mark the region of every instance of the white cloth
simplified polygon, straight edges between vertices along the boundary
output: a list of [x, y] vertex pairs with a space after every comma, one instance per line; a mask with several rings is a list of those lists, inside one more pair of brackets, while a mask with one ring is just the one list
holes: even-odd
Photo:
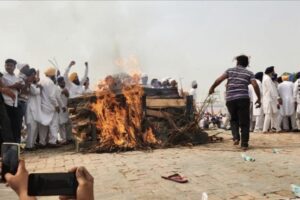
[[31, 120], [28, 120], [27, 123], [27, 135], [26, 144], [26, 148], [33, 148], [35, 146], [35, 142], [37, 138], [38, 130], [38, 122], [34, 120], [33, 121], [34, 116], [32, 112], [28, 112], [30, 113], [27, 113], [27, 118], [29, 114], [30, 115], [32, 116], [30, 116]]
[[92, 94], [94, 92], [89, 88], [86, 89], [83, 85], [84, 89], [83, 87], [83, 94]]
[[189, 95], [193, 96], [194, 103], [196, 104], [197, 102], [197, 92], [195, 88], [191, 88], [189, 92]]
[[51, 121], [50, 122], [49, 126], [46, 126], [42, 124], [39, 124], [39, 143], [42, 145], [46, 145], [47, 143], [46, 139], [49, 131], [49, 139], [48, 143], [52, 144], [56, 144], [58, 136], [59, 127], [58, 122], [58, 114], [59, 113], [55, 112]]
[[278, 88], [279, 94], [282, 100], [282, 105], [280, 111], [282, 116], [289, 116], [293, 115], [295, 111], [294, 96], [293, 92], [294, 88], [294, 84], [292, 82], [288, 81], [284, 81], [278, 85]]
[[84, 91], [83, 85], [87, 78], [88, 74], [88, 67], [85, 68], [85, 72], [83, 78], [81, 80], [79, 85], [74, 84], [73, 82], [69, 80], [69, 73], [71, 69], [71, 67], [67, 67], [67, 68], [64, 74], [64, 78], [66, 83], [66, 87], [68, 90], [71, 98], [77, 97], [82, 95]]
[[56, 97], [57, 95], [57, 100], [59, 104], [60, 108], [59, 117], [59, 123], [60, 125], [63, 124], [67, 123], [69, 120], [69, 115], [68, 111], [63, 112], [63, 108], [67, 108], [68, 100], [68, 98], [63, 94], [62, 93], [63, 89], [62, 89], [58, 86], [57, 85]]
[[40, 88], [37, 88], [36, 85], [32, 84], [31, 86], [30, 84], [28, 99], [27, 103], [27, 107], [26, 111], [25, 118], [26, 123], [30, 124], [32, 122], [30, 121], [35, 121], [40, 122], [41, 120], [41, 93]]
[[297, 106], [296, 111], [298, 113], [300, 113], [300, 79], [298, 79], [294, 84], [293, 94], [294, 96], [294, 101], [297, 102]]
[[60, 124], [59, 127], [59, 132], [61, 140], [61, 142], [66, 142], [67, 140], [67, 123], [63, 124]]
[[[274, 113], [272, 114], [266, 114], [265, 116], [263, 128], [263, 132], [269, 132], [267, 131], [271, 128], [275, 128], [277, 132], [280, 131], [281, 131], [281, 129], [278, 122], [278, 113]], [[275, 127], [273, 127], [269, 126], [271, 125]]]
[[266, 75], [265, 74], [263, 78], [262, 89], [263, 93], [262, 97], [263, 101], [263, 110], [265, 114], [274, 114], [278, 112], [277, 103], [278, 105], [278, 99], [279, 97], [278, 92], [276, 86], [270, 77], [271, 76]]
[[51, 122], [53, 119], [53, 117], [56, 112], [55, 108], [59, 106], [56, 96], [57, 87], [54, 83], [50, 78], [46, 77], [47, 78], [42, 79], [40, 83], [42, 85], [41, 98], [41, 122], [44, 126], [48, 126]]
[[[2, 77], [2, 82], [4, 86], [10, 86], [16, 83], [21, 81], [16, 75], [12, 75], [6, 72], [5, 72]], [[12, 91], [15, 95], [16, 96], [15, 101], [10, 97], [4, 94], [2, 94], [5, 104], [9, 106], [16, 107], [18, 106], [18, 91], [14, 89], [11, 89]]]
[[[262, 106], [258, 108], [257, 109], [255, 103], [258, 99], [258, 98], [255, 92], [254, 88], [252, 84], [250, 84], [249, 87], [249, 94], [253, 95], [252, 96], [253, 112], [253, 116], [257, 116], [265, 114], [263, 112], [263, 108]], [[256, 79], [256, 81], [258, 85], [260, 92], [261, 98], [261, 100], [263, 95], [262, 92], [262, 85], [261, 81]]]
[[262, 115], [256, 115], [258, 116], [254, 116], [255, 120], [255, 123], [254, 132], [259, 132], [263, 130], [264, 120], [264, 116]]

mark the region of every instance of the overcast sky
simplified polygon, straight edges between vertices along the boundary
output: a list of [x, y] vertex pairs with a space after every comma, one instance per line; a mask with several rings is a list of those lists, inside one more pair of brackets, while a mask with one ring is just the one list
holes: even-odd
[[[78, 2], [63, 2], [59, 1], [40, 2], [36, 1], [16, 2], [6, 2], [0, 1], [0, 62], [4, 63], [5, 58], [15, 58], [18, 62], [27, 63], [43, 71], [49, 64], [48, 59], [56, 58], [62, 71], [73, 58], [78, 63], [73, 69], [83, 74], [83, 63], [87, 60], [90, 64], [90, 77], [93, 83], [109, 74], [123, 71], [115, 63], [116, 58], [136, 57], [139, 61], [138, 67], [151, 78], [155, 77], [159, 78], [170, 77], [178, 79], [182, 76], [184, 88], [188, 89], [192, 80], [196, 79], [199, 84], [199, 95], [204, 97], [215, 78], [220, 75], [229, 67], [234, 65], [233, 58], [237, 55], [243, 53], [251, 56], [251, 71], [255, 72], [264, 70], [267, 66], [274, 65], [279, 73], [300, 71], [300, 2], [272, 1], [261, 2], [257, 1], [241, 2], [215, 1], [211, 2], [197, 1], [188, 2], [184, 1], [140, 2], [135, 1], [107, 2]], [[5, 70], [2, 66], [1, 71]]]

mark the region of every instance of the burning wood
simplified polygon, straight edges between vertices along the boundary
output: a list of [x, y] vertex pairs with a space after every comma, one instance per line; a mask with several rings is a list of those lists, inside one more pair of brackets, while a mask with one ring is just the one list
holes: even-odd
[[73, 125], [74, 133], [80, 140], [93, 138], [98, 140], [97, 145], [92, 148], [94, 151], [101, 152], [138, 149], [142, 149], [151, 147], [165, 147], [173, 145], [190, 143], [195, 144], [204, 143], [208, 141], [207, 134], [202, 132], [192, 112], [193, 103], [190, 97], [185, 98], [179, 97], [177, 89], [172, 88], [162, 89], [143, 88], [138, 83], [138, 77], [134, 76], [123, 76], [123, 80], [118, 76], [110, 76], [101, 84], [99, 89], [94, 95], [71, 99], [69, 103], [69, 108]]

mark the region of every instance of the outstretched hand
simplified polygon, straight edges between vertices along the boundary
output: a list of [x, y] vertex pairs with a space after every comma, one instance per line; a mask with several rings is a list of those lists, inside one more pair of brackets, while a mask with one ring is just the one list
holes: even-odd
[[69, 65], [71, 67], [76, 64], [75, 61], [71, 61]]

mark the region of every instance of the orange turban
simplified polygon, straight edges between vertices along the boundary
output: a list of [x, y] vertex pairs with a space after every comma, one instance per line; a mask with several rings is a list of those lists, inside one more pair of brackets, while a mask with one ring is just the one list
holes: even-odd
[[282, 81], [288, 81], [289, 80], [289, 76], [287, 75], [283, 76], [282, 77]]
[[45, 71], [45, 75], [48, 76], [55, 76], [56, 74], [56, 69], [54, 67], [50, 67]]
[[77, 77], [78, 79], [78, 76], [76, 72], [74, 72], [69, 75], [69, 80], [73, 82]]

